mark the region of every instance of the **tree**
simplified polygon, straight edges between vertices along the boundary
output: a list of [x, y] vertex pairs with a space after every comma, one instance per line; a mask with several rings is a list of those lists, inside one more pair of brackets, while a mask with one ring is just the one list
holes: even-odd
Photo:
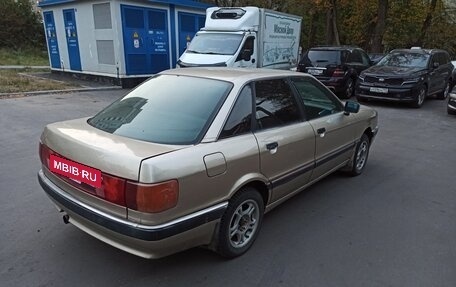
[[28, 47], [35, 47], [44, 48], [44, 30], [40, 20], [41, 20], [40, 15], [33, 10], [31, 2], [28, 0], [1, 0], [0, 3], [0, 27], [0, 47], [4, 47], [16, 49]]
[[326, 44], [331, 45], [340, 45], [340, 41], [338, 28], [337, 21], [337, 7], [336, 0], [332, 0], [328, 2], [328, 8], [326, 14]]
[[437, 0], [431, 0], [430, 4], [429, 5], [427, 14], [425, 20], [422, 25], [421, 28], [421, 32], [416, 42], [416, 45], [419, 46], [423, 46], [425, 37], [427, 32], [431, 26], [432, 22], [433, 14], [434, 14], [437, 3]]
[[370, 51], [376, 53], [382, 53], [383, 49], [382, 42], [385, 31], [388, 6], [388, 0], [378, 0], [378, 7], [376, 21], [374, 31], [370, 39]]

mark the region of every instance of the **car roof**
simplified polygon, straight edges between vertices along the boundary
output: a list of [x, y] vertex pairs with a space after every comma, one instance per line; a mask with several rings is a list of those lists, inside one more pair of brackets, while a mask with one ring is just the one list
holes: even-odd
[[327, 50], [342, 51], [346, 50], [351, 51], [355, 49], [360, 49], [359, 47], [353, 46], [319, 46], [317, 47], [313, 47], [308, 50]]
[[233, 82], [236, 81], [247, 81], [259, 79], [264, 78], [283, 77], [298, 76], [309, 76], [305, 74], [292, 71], [284, 70], [273, 69], [259, 68], [232, 68], [210, 67], [191, 67], [187, 68], [182, 68], [165, 70], [159, 74], [188, 76], [208, 78], [213, 79]]
[[433, 54], [439, 52], [448, 53], [444, 50], [438, 49], [418, 49], [414, 48], [416, 49], [395, 49], [390, 52], [390, 53], [397, 52], [408, 53], [425, 54]]

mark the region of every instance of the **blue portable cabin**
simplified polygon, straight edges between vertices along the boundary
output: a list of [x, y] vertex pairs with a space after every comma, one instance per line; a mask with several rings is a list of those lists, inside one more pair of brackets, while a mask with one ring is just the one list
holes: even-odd
[[177, 60], [186, 48], [187, 44], [198, 30], [205, 25], [205, 10], [212, 5], [197, 1], [183, 0], [107, 0], [103, 1], [91, 0], [41, 0], [38, 5], [42, 10], [50, 63], [52, 70], [66, 72], [112, 77], [123, 79], [138, 78], [145, 78], [166, 69], [175, 67]]

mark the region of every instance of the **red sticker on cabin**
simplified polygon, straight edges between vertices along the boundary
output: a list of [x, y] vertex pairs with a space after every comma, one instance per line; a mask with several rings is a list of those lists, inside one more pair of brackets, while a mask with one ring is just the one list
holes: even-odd
[[78, 163], [55, 155], [51, 154], [49, 164], [50, 170], [55, 173], [65, 176], [77, 182], [83, 182], [96, 188], [101, 188], [101, 171]]

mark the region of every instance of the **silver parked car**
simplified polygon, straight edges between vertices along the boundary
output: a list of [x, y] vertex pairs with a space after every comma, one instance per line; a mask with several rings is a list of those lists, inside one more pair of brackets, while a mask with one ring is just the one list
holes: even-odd
[[64, 221], [115, 247], [144, 258], [157, 258], [196, 246], [206, 246], [227, 257], [239, 256], [248, 250], [259, 233], [264, 213], [330, 173], [342, 169], [353, 175], [361, 174], [366, 165], [370, 146], [377, 132], [377, 112], [350, 100], [344, 103], [312, 76], [288, 71], [245, 69], [188, 68], [165, 71], [153, 77], [93, 117], [49, 124], [42, 133], [40, 147], [42, 167], [37, 176], [43, 189], [63, 214]]

